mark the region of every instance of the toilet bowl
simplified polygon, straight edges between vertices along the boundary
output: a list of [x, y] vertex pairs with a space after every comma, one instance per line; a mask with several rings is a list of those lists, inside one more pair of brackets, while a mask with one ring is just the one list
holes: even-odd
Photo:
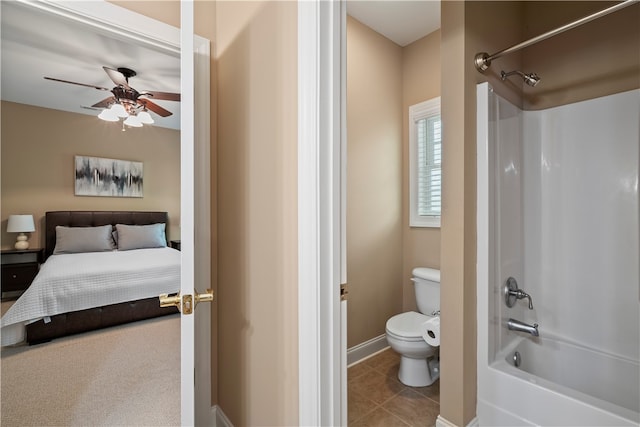
[[414, 268], [413, 275], [414, 288], [416, 295], [417, 308], [421, 312], [411, 311], [398, 314], [390, 318], [386, 324], [386, 335], [387, 341], [391, 348], [401, 355], [398, 378], [403, 384], [414, 387], [422, 387], [432, 385], [439, 377], [439, 348], [429, 345], [423, 337], [425, 330], [425, 323], [439, 314], [440, 298], [440, 271], [429, 268]]
[[423, 338], [422, 324], [433, 317], [412, 311], [399, 314], [389, 319], [386, 325], [386, 335], [387, 341], [392, 349], [401, 355], [398, 377], [403, 384], [414, 387], [422, 387], [432, 385], [439, 377], [439, 353], [438, 348], [430, 346]]

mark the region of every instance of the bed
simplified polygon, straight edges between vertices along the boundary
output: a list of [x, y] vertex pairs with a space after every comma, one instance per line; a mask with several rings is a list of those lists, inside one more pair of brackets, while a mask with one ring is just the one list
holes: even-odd
[[[54, 211], [45, 214], [45, 234], [44, 263], [31, 285], [2, 318], [2, 346], [24, 342], [34, 344], [73, 334], [160, 316], [177, 313], [177, 307], [159, 307], [158, 295], [162, 293], [176, 293], [180, 288], [180, 252], [167, 246], [165, 230], [168, 218], [167, 212], [113, 211]], [[90, 247], [105, 236], [106, 230], [110, 233], [112, 248], [96, 252]], [[87, 233], [99, 233], [99, 238], [86, 238]], [[86, 244], [89, 248], [86, 253], [82, 246]], [[74, 246], [70, 252], [63, 251]]]

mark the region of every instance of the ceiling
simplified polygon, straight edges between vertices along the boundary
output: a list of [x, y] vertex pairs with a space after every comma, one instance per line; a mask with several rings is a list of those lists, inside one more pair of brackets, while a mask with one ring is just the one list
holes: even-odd
[[401, 46], [405, 46], [440, 28], [440, 0], [415, 0], [411, 1], [397, 0], [348, 0], [347, 5], [347, 13], [357, 20]]
[[[180, 60], [178, 56], [113, 37], [83, 24], [70, 21], [15, 2], [1, 1], [1, 100], [95, 116], [101, 111], [89, 108], [94, 104], [110, 96], [109, 92], [82, 86], [45, 80], [44, 76], [112, 89], [114, 84], [101, 67], [105, 66], [113, 68], [124, 67], [134, 69], [138, 74], [130, 79], [129, 84], [140, 92], [149, 91], [180, 92]], [[416, 1], [389, 0], [385, 1], [369, 0], [349, 0], [347, 4], [347, 11], [353, 17], [401, 46], [406, 45], [440, 28], [440, 2], [432, 0]], [[153, 101], [174, 114], [165, 119], [151, 112], [157, 126], [180, 129], [180, 106], [178, 102], [166, 101]]]
[[[129, 85], [141, 92], [147, 91], [180, 92], [180, 57], [126, 41], [117, 39], [88, 26], [21, 5], [17, 2], [1, 1], [1, 100], [96, 116], [101, 111], [86, 108], [112, 95], [112, 93], [83, 86], [45, 80], [44, 76], [112, 89], [115, 85], [104, 71], [103, 66], [114, 68], [125, 67], [135, 70], [138, 74], [129, 80]], [[159, 105], [172, 112], [171, 116], [163, 118], [151, 112], [156, 126], [180, 129], [180, 102], [153, 100]]]

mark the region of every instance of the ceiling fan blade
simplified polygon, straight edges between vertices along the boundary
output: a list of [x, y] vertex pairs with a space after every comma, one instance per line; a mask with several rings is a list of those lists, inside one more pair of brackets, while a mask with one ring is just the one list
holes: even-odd
[[115, 102], [115, 97], [112, 96], [112, 97], [107, 98], [93, 105], [92, 106], [92, 107], [97, 108], [106, 108], [108, 107]]
[[97, 89], [99, 90], [110, 91], [110, 89], [94, 85], [87, 84], [70, 81], [55, 78], [44, 76], [44, 79], [60, 82], [88, 87]]
[[117, 85], [122, 86], [126, 88], [131, 88], [129, 87], [127, 79], [124, 74], [123, 74], [119, 71], [115, 69], [104, 66], [103, 67], [104, 71], [105, 71], [113, 82]]
[[155, 100], [181, 101], [181, 97], [180, 93], [174, 93], [154, 91], [145, 91], [139, 96], [148, 96]]
[[145, 99], [140, 99], [139, 97], [138, 102], [138, 103], [142, 105], [149, 110], [150, 110], [162, 117], [167, 117], [171, 115], [172, 115], [172, 113], [157, 104], [154, 103], [149, 100]]

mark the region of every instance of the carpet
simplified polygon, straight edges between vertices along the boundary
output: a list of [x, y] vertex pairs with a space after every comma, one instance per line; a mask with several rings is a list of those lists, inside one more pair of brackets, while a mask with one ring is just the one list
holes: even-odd
[[40, 345], [2, 348], [0, 368], [1, 426], [157, 426], [180, 425], [180, 315], [172, 315], [54, 340]]

